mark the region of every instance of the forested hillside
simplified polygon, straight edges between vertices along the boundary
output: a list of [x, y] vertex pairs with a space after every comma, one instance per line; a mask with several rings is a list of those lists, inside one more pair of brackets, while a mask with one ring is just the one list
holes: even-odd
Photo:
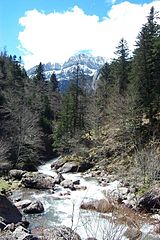
[[152, 7], [145, 23], [141, 28], [139, 33], [135, 42], [136, 47], [133, 53], [129, 51], [126, 40], [122, 38], [117, 45], [115, 52], [115, 58], [110, 62], [106, 63], [101, 69], [97, 77], [95, 91], [88, 91], [83, 71], [80, 67], [78, 62], [73, 71], [70, 81], [70, 85], [66, 92], [62, 93], [59, 92], [57, 78], [53, 72], [49, 82], [45, 80], [43, 65], [41, 62], [35, 71], [34, 77], [28, 78], [25, 70], [22, 66], [21, 61], [14, 56], [8, 56], [5, 51], [1, 53], [0, 61], [0, 153], [1, 168], [13, 167], [27, 169], [31, 170], [37, 165], [55, 156], [55, 154], [68, 154], [67, 158], [80, 161], [86, 159], [95, 165], [100, 164], [107, 170], [120, 169], [119, 165], [123, 166], [125, 170], [131, 169], [134, 165], [142, 173], [144, 180], [149, 179], [153, 180], [159, 177], [160, 173], [159, 165], [160, 157], [159, 143], [160, 137], [160, 26], [158, 23], [158, 15], [154, 8]]
[[2, 52], [0, 58], [0, 119], [1, 123], [0, 128], [0, 152], [1, 168], [23, 168], [31, 170], [39, 163], [53, 156], [54, 154], [52, 146], [53, 141], [51, 136], [53, 132], [52, 121], [57, 118], [57, 110], [60, 97], [57, 90], [57, 81], [54, 73], [51, 77], [50, 82], [46, 82], [43, 73], [43, 67], [41, 62], [36, 70], [34, 79], [28, 79], [25, 69], [21, 66], [21, 59], [17, 60], [16, 56], [8, 56], [6, 52]]

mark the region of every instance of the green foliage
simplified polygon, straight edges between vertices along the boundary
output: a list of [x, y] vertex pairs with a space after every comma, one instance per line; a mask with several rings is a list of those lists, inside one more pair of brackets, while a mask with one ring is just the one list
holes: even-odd
[[97, 100], [97, 105], [100, 111], [101, 112], [105, 111], [105, 110], [107, 103], [109, 97], [111, 92], [112, 80], [110, 76], [111, 73], [109, 64], [106, 62], [104, 66], [101, 68], [100, 72], [99, 77], [96, 88], [96, 94], [95, 96]]
[[41, 84], [45, 82], [45, 77], [43, 64], [40, 62], [35, 71], [35, 75], [34, 80], [36, 83], [40, 83]]
[[9, 183], [4, 180], [5, 179], [0, 178], [0, 191], [5, 190], [5, 191], [9, 190], [11, 186], [8, 184]]
[[86, 92], [84, 82], [84, 77], [83, 73], [79, 67], [79, 65], [78, 64], [73, 73], [73, 76], [71, 80], [71, 83], [67, 91], [63, 94], [57, 123], [55, 127], [54, 136], [54, 142], [56, 146], [59, 142], [64, 142], [66, 138], [70, 138], [74, 136], [80, 131], [84, 130], [85, 128], [85, 122], [86, 96]]
[[53, 152], [52, 145], [56, 148], [69, 144], [69, 139], [76, 139], [86, 132], [92, 131], [98, 136], [94, 137], [99, 141], [100, 131], [100, 127], [106, 126], [108, 123], [121, 129], [124, 134], [123, 142], [127, 142], [129, 139], [137, 145], [141, 142], [146, 142], [149, 137], [154, 134], [159, 138], [160, 103], [160, 26], [157, 22], [157, 14], [153, 8], [151, 8], [147, 21], [142, 27], [137, 37], [136, 48], [131, 59], [129, 56], [129, 50], [126, 41], [122, 38], [117, 47], [115, 59], [109, 63], [105, 63], [97, 75], [95, 87], [95, 91], [88, 92], [85, 80], [85, 76], [78, 63], [73, 72], [73, 75], [70, 80], [71, 83], [66, 93], [60, 94], [58, 90], [58, 82], [55, 73], [52, 74], [49, 82], [45, 80], [44, 68], [42, 62], [37, 66], [34, 77], [29, 79], [25, 71], [21, 65], [21, 59], [17, 60], [16, 56], [7, 56], [7, 52], [1, 53], [0, 60], [0, 134], [1, 152], [1, 158], [10, 160], [16, 165], [21, 165], [30, 164], [34, 158], [39, 161], [52, 156]]
[[15, 56], [8, 57], [7, 54], [1, 54], [0, 59], [0, 153], [0, 159], [5, 159], [11, 162], [14, 167], [19, 167], [35, 165], [42, 160], [52, 155], [53, 156], [51, 135], [52, 133], [52, 122], [54, 118], [54, 107], [51, 103], [53, 98], [53, 93], [50, 93], [48, 84], [45, 81], [45, 77], [43, 71], [43, 65], [40, 63], [36, 70], [36, 74], [33, 79], [29, 79], [25, 71]]
[[50, 86], [52, 90], [53, 91], [57, 91], [58, 89], [58, 83], [55, 73], [53, 72], [50, 79]]
[[117, 67], [118, 85], [118, 89], [120, 94], [125, 94], [125, 93], [127, 89], [128, 80], [129, 64], [129, 50], [127, 44], [127, 42], [122, 38], [119, 43], [117, 47], [117, 51], [115, 53], [117, 57], [116, 61], [117, 63]]
[[137, 47], [134, 53], [134, 71], [135, 71], [134, 75], [136, 83], [137, 91], [137, 96], [136, 103], [138, 107], [141, 111], [141, 115], [149, 119], [149, 123], [153, 125], [156, 118], [157, 113], [159, 113], [160, 109], [160, 74], [159, 65], [160, 63], [159, 58], [160, 50], [159, 52], [160, 32], [160, 27], [156, 21], [156, 14], [154, 8], [152, 7], [149, 15], [147, 19], [147, 23], [143, 25], [142, 29], [138, 36], [137, 41]]
[[150, 183], [147, 181], [140, 187], [139, 188], [136, 194], [138, 197], [141, 197], [145, 192], [149, 191], [150, 187]]

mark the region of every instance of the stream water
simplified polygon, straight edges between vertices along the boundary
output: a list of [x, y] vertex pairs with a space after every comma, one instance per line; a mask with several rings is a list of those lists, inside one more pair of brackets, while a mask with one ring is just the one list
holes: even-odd
[[[80, 180], [80, 186], [87, 186], [86, 190], [79, 190], [73, 191], [67, 190], [62, 188], [61, 186], [57, 185], [54, 192], [47, 190], [43, 191], [32, 189], [34, 190], [29, 189], [21, 190], [14, 192], [14, 198], [18, 197], [22, 199], [39, 200], [43, 203], [45, 209], [44, 213], [40, 214], [26, 215], [27, 220], [30, 222], [30, 227], [32, 230], [38, 228], [50, 228], [54, 225], [64, 225], [69, 227], [76, 231], [80, 235], [83, 240], [89, 237], [94, 237], [99, 240], [121, 240], [128, 239], [122, 236], [124, 231], [127, 228], [123, 226], [115, 226], [112, 221], [108, 221], [100, 216], [101, 214], [89, 211], [84, 210], [80, 210], [80, 204], [85, 201], [96, 199], [100, 199], [104, 198], [103, 192], [104, 188], [100, 186], [96, 180], [92, 178], [84, 178], [80, 173], [72, 174], [63, 174], [65, 179], [76, 180]], [[55, 159], [39, 167], [39, 172], [52, 176], [56, 174], [51, 168], [51, 163], [57, 159]], [[115, 187], [113, 186], [119, 183], [115, 182], [110, 185], [110, 189]], [[69, 195], [62, 194], [67, 192], [69, 191]]]
[[[103, 239], [99, 236], [100, 234], [99, 225], [101, 225], [101, 229], [103, 222], [107, 222], [106, 220], [102, 219], [98, 213], [92, 213], [88, 211], [84, 210], [80, 210], [80, 204], [85, 201], [104, 198], [104, 194], [102, 192], [102, 187], [100, 187], [95, 179], [91, 178], [85, 178], [79, 173], [74, 174], [72, 173], [67, 173], [63, 175], [65, 179], [76, 180], [80, 180], [80, 185], [86, 187], [86, 190], [80, 190], [72, 191], [64, 189], [61, 186], [57, 185], [54, 192], [47, 190], [43, 191], [32, 189], [19, 190], [15, 192], [13, 198], [29, 199], [33, 201], [36, 200], [40, 200], [43, 204], [45, 209], [44, 213], [40, 214], [26, 215], [27, 220], [30, 222], [30, 229], [41, 228], [49, 228], [55, 225], [64, 225], [72, 228], [81, 236], [82, 240], [88, 237], [97, 237], [98, 240]], [[57, 159], [50, 161], [43, 165], [38, 168], [39, 172], [52, 176], [55, 176], [56, 174], [51, 168], [51, 163]], [[69, 196], [68, 194], [64, 194], [69, 192]], [[65, 196], [59, 196], [63, 194]]]

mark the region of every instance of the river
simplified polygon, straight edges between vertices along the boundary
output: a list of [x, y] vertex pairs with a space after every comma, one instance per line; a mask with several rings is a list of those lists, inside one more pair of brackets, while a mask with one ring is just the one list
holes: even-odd
[[[92, 178], [87, 178], [83, 177], [80, 173], [68, 173], [63, 175], [65, 179], [76, 180], [80, 180], [80, 186], [87, 186], [86, 190], [80, 190], [72, 191], [64, 189], [60, 186], [56, 184], [54, 192], [52, 192], [49, 190], [42, 191], [33, 189], [29, 189], [21, 190], [14, 192], [14, 198], [18, 197], [22, 199], [39, 200], [43, 203], [45, 209], [44, 213], [40, 214], [26, 215], [27, 220], [30, 222], [30, 227], [32, 230], [38, 228], [38, 229], [49, 228], [55, 225], [64, 225], [69, 227], [76, 231], [80, 235], [83, 240], [89, 237], [94, 237], [100, 240], [123, 240], [128, 239], [123, 236], [124, 231], [126, 230], [126, 226], [115, 225], [113, 220], [110, 214], [107, 215], [111, 222], [101, 217], [101, 214], [94, 212], [84, 210], [80, 210], [80, 204], [85, 201], [104, 198], [103, 192], [104, 188], [100, 186], [96, 180]], [[39, 167], [39, 172], [52, 176], [56, 174], [51, 168], [51, 163], [57, 159], [55, 159]], [[113, 189], [118, 182], [116, 181], [111, 183], [109, 187]], [[65, 195], [68, 191], [70, 193]]]

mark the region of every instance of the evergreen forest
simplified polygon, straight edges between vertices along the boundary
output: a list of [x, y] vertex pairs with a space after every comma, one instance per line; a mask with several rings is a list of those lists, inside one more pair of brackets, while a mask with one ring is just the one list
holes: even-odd
[[60, 92], [58, 86], [58, 80], [54, 72], [49, 81], [46, 81], [43, 64], [40, 62], [36, 69], [34, 76], [29, 78], [26, 71], [23, 66], [21, 58], [14, 56], [10, 56], [5, 50], [1, 52], [0, 59], [0, 165], [1, 171], [6, 171], [12, 168], [33, 171], [39, 165], [59, 155], [64, 155], [66, 159], [72, 160], [73, 159], [79, 162], [85, 159], [93, 164], [93, 166], [100, 164], [106, 171], [125, 172], [132, 171], [134, 166], [138, 175], [143, 176], [143, 182], [149, 182], [160, 178], [160, 94], [160, 26], [158, 23], [158, 14], [152, 6], [146, 19], [146, 23], [141, 28], [135, 42], [135, 50], [131, 53], [124, 38], [120, 39], [115, 50], [115, 58], [105, 64], [100, 70], [96, 82], [95, 90], [87, 88], [85, 76], [78, 63], [73, 72], [70, 80], [70, 84], [65, 92]]

